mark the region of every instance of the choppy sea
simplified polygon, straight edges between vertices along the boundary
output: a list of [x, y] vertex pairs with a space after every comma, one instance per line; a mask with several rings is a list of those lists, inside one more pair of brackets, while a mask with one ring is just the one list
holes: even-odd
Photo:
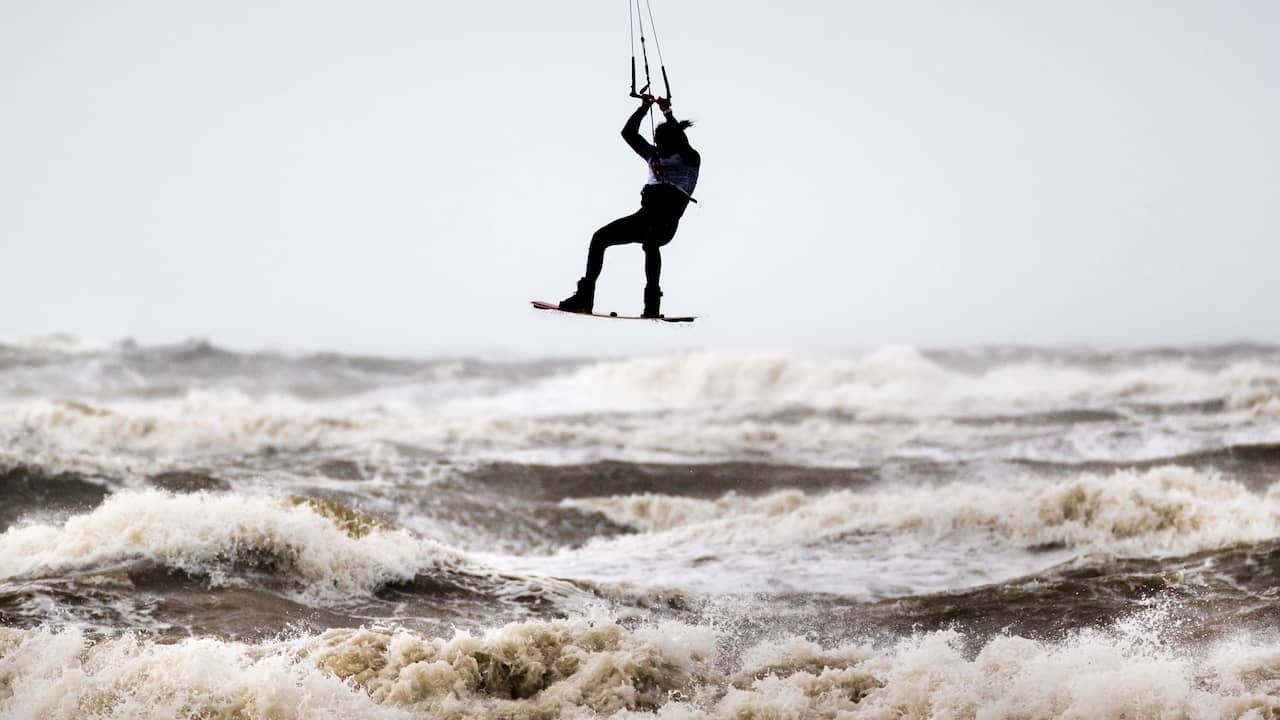
[[1023, 348], [819, 350], [715, 350], [600, 358], [448, 357], [417, 359], [326, 354], [237, 352], [200, 341], [157, 347], [54, 339], [0, 346], [0, 718], [1203, 718], [1280, 716], [1280, 347], [1241, 345], [1113, 351]]

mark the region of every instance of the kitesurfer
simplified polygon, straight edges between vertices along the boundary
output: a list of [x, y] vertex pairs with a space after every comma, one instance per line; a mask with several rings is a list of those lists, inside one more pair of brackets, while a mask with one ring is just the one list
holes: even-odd
[[[578, 281], [577, 292], [560, 303], [559, 308], [566, 311], [588, 313], [593, 309], [596, 284], [602, 269], [605, 249], [614, 245], [640, 243], [645, 252], [645, 281], [643, 318], [660, 318], [660, 299], [661, 247], [670, 242], [676, 233], [680, 219], [690, 202], [698, 179], [701, 159], [699, 153], [690, 146], [686, 131], [693, 122], [674, 118], [669, 100], [643, 95], [640, 107], [628, 119], [621, 134], [629, 146], [649, 163], [649, 178], [641, 193], [641, 207], [637, 212], [609, 223], [595, 232], [590, 243], [585, 276]], [[647, 142], [640, 133], [641, 121], [656, 102], [666, 119], [654, 129], [654, 145]]]

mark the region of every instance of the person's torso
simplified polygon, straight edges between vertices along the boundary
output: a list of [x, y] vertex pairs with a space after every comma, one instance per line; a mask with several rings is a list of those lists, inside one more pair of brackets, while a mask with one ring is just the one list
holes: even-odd
[[656, 152], [649, 158], [649, 176], [646, 185], [670, 184], [687, 196], [692, 196], [697, 184], [700, 166], [700, 162], [696, 163], [687, 162], [682, 153], [675, 153], [664, 157], [658, 156]]

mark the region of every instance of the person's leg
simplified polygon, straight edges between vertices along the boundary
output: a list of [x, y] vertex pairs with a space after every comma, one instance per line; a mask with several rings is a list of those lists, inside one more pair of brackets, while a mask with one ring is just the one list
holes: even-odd
[[644, 291], [644, 308], [641, 317], [660, 317], [660, 302], [662, 294], [659, 284], [662, 262], [660, 245], [652, 244], [644, 244], [646, 285]]
[[594, 307], [595, 285], [602, 271], [604, 252], [610, 246], [642, 241], [647, 227], [646, 211], [642, 210], [609, 223], [595, 232], [589, 245], [586, 273], [578, 282], [575, 294], [564, 300], [559, 305], [561, 310], [590, 313]]
[[647, 243], [643, 247], [645, 255], [645, 274], [647, 286], [658, 287], [662, 265], [661, 250], [661, 246], [655, 244]]
[[602, 227], [593, 234], [589, 249], [585, 278], [594, 286], [602, 271], [604, 254], [606, 248], [618, 245], [643, 241], [648, 224], [646, 211], [642, 209], [633, 214], [616, 220]]
[[644, 309], [642, 317], [658, 317], [660, 313], [660, 302], [662, 295], [660, 287], [660, 277], [662, 265], [661, 247], [670, 242], [678, 228], [678, 218], [652, 225], [644, 243], [646, 285], [644, 295]]

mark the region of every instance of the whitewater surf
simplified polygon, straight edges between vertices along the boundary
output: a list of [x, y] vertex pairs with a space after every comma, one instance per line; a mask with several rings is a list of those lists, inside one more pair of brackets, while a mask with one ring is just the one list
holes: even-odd
[[1002, 347], [939, 351], [900, 347], [848, 352], [707, 351], [602, 359], [409, 358], [238, 352], [198, 341], [175, 346], [89, 345], [65, 338], [55, 343], [0, 344], [0, 717], [203, 718], [619, 717], [623, 718], [1266, 717], [1280, 712], [1280, 609], [1273, 572], [1280, 552], [1280, 347], [1244, 345], [1105, 352]]

